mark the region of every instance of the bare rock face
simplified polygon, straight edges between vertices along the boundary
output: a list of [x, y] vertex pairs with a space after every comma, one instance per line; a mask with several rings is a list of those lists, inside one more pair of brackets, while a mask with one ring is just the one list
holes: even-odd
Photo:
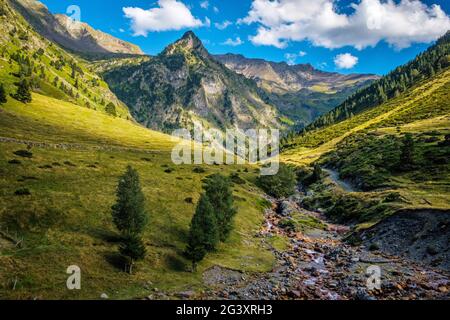
[[85, 23], [73, 20], [65, 15], [54, 15], [50, 13], [46, 6], [40, 2], [35, 0], [11, 0], [12, 4], [34, 28], [40, 34], [51, 41], [56, 43], [66, 49], [78, 52], [90, 54], [100, 53], [105, 54], [117, 53], [124, 54], [133, 54], [142, 55], [143, 53], [139, 47], [135, 45], [116, 38], [110, 35], [95, 29]]

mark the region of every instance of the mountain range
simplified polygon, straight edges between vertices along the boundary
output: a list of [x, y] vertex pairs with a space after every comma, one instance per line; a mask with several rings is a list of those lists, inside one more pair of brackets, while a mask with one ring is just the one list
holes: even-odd
[[260, 59], [248, 59], [240, 55], [213, 55], [208, 52], [198, 38], [191, 31], [156, 57], [145, 57], [139, 47], [92, 28], [87, 24], [60, 14], [52, 15], [42, 3], [34, 0], [9, 0], [15, 9], [21, 13], [39, 34], [64, 48], [91, 60], [103, 60], [103, 65], [109, 65], [103, 76], [111, 88], [128, 106], [134, 118], [139, 122], [150, 128], [166, 131], [179, 127], [191, 128], [194, 123], [201, 123], [205, 126], [223, 129], [227, 127], [236, 127], [242, 129], [265, 126], [281, 129], [285, 131], [306, 126], [318, 117], [342, 103], [348, 96], [380, 77], [373, 75], [361, 75], [357, 74], [345, 75], [320, 71], [307, 64], [303, 65], [292, 65], [267, 61]]

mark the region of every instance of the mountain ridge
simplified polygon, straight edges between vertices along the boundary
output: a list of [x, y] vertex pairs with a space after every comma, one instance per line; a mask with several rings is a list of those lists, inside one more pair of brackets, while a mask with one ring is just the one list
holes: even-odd
[[35, 0], [8, 0], [11, 4], [35, 29], [40, 34], [49, 40], [61, 46], [66, 49], [79, 53], [104, 54], [118, 53], [123, 54], [136, 54], [140, 55], [145, 54], [138, 46], [117, 38], [109, 34], [93, 28], [87, 23], [76, 21], [63, 14], [59, 14], [53, 15], [43, 3]]

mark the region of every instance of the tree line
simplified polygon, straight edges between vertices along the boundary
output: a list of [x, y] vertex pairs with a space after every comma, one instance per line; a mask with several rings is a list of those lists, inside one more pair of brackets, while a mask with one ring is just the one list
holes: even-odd
[[398, 67], [390, 73], [367, 87], [360, 90], [348, 98], [340, 105], [333, 110], [315, 120], [313, 123], [306, 127], [306, 131], [313, 130], [339, 122], [349, 118], [367, 109], [383, 103], [389, 99], [394, 98], [424, 79], [430, 78], [450, 66], [450, 30], [445, 35], [438, 40], [435, 44], [419, 55], [412, 61], [402, 66]]

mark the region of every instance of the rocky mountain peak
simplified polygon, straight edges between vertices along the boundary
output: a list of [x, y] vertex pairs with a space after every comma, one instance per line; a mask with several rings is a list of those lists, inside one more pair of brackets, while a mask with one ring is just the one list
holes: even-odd
[[201, 40], [197, 37], [193, 31], [187, 31], [181, 38], [169, 46], [163, 51], [162, 55], [172, 55], [176, 53], [181, 53], [185, 54], [190, 53], [195, 53], [203, 57], [209, 57], [209, 53], [204, 46]]

